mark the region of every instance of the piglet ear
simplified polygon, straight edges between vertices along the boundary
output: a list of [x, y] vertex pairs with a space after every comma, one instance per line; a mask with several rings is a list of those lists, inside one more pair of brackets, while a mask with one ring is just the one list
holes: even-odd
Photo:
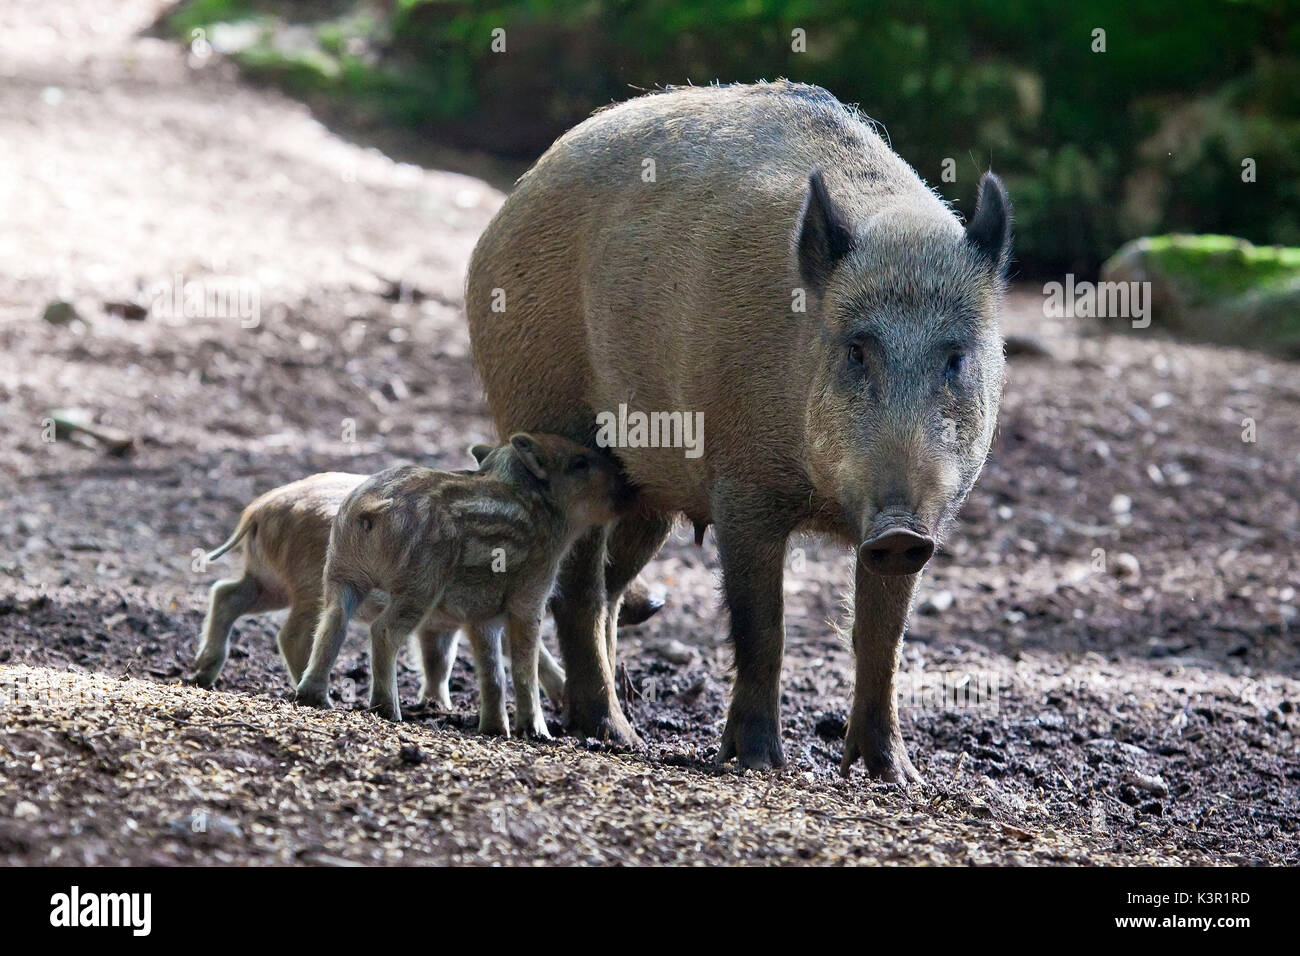
[[532, 437], [524, 433], [519, 433], [511, 436], [510, 443], [529, 471], [540, 481], [546, 481], [548, 477], [547, 472], [540, 460], [537, 446]]
[[966, 240], [997, 276], [1004, 277], [1010, 261], [1012, 248], [1011, 205], [1005, 189], [999, 177], [989, 171], [981, 179], [978, 199], [975, 213], [966, 230]]
[[846, 218], [840, 209], [830, 198], [820, 171], [816, 170], [810, 174], [808, 191], [803, 206], [798, 244], [798, 260], [801, 277], [817, 294], [822, 292], [835, 266], [854, 247], [853, 237]]
[[474, 458], [477, 464], [481, 465], [487, 456], [494, 450], [493, 446], [481, 443], [470, 446], [468, 450], [469, 454]]

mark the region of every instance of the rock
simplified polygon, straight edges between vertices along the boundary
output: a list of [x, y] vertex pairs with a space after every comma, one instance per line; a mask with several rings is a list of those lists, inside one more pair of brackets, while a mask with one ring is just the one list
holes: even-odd
[[1054, 710], [1046, 710], [1038, 714], [1037, 719], [1038, 724], [1044, 728], [1056, 730], [1063, 729], [1065, 725], [1065, 720], [1062, 714]]
[[919, 604], [918, 610], [921, 614], [932, 615], [940, 614], [948, 610], [954, 604], [955, 598], [951, 591], [943, 590], [928, 594]]
[[13, 811], [13, 815], [15, 819], [27, 821], [33, 821], [39, 819], [40, 815], [39, 809], [33, 802], [22, 800], [16, 803]]
[[[1150, 324], [1183, 338], [1258, 349], [1289, 358], [1300, 358], [1300, 248], [1255, 246], [1248, 241], [1226, 236], [1202, 235], [1165, 235], [1134, 240], [1117, 251], [1101, 268], [1103, 282], [1150, 282]], [[1129, 327], [1130, 322], [1109, 322], [1116, 329]]]
[[76, 408], [51, 409], [48, 416], [55, 426], [55, 439], [65, 440], [83, 436], [93, 439], [101, 445], [108, 454], [117, 457], [123, 457], [132, 453], [136, 444], [134, 436], [112, 429], [93, 424], [93, 415], [89, 410]]
[[73, 304], [63, 300], [53, 300], [45, 307], [42, 317], [45, 322], [54, 325], [65, 325], [81, 317]]
[[130, 321], [144, 321], [149, 315], [149, 308], [137, 302], [126, 300], [117, 300], [104, 302], [104, 309], [110, 315]]
[[1132, 506], [1132, 500], [1128, 495], [1122, 494], [1116, 494], [1112, 499], [1110, 506], [1110, 511], [1114, 514], [1126, 514], [1130, 513]]
[[1118, 579], [1130, 583], [1136, 583], [1140, 577], [1140, 565], [1138, 559], [1130, 553], [1125, 552], [1114, 556], [1109, 565], [1111, 575]]
[[1123, 782], [1132, 786], [1138, 790], [1161, 797], [1168, 796], [1169, 790], [1165, 781], [1159, 775], [1147, 775], [1136, 773], [1129, 773], [1124, 775]]
[[694, 661], [698, 653], [695, 649], [675, 639], [672, 639], [655, 647], [656, 653], [665, 660], [673, 664], [684, 665]]

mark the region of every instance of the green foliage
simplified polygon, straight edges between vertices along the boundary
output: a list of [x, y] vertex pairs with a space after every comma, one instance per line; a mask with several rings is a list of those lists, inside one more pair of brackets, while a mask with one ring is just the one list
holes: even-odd
[[1146, 253], [1151, 267], [1178, 280], [1193, 304], [1208, 303], [1225, 297], [1241, 295], [1252, 291], [1288, 287], [1300, 282], [1300, 248], [1276, 246], [1255, 246], [1232, 237], [1215, 235], [1164, 235], [1150, 238], [1146, 246]]
[[[1230, 231], [1261, 243], [1300, 243], [1300, 17], [1292, 0], [1094, 0], [1087, 4], [1039, 4], [1013, 0], [912, 0], [607, 0], [400, 0], [294, 4], [281, 0], [193, 0], [175, 13], [175, 28], [272, 14], [302, 22], [315, 10], [320, 59], [278, 50], [272, 37], [239, 55], [249, 67], [370, 106], [388, 119], [426, 128], [466, 145], [530, 159], [594, 108], [665, 84], [739, 82], [782, 76], [823, 86], [882, 122], [897, 151], [943, 193], [969, 209], [980, 171], [991, 166], [1003, 174], [1016, 204], [1020, 268], [1089, 271], [1126, 239], [1149, 231]], [[1258, 181], [1242, 182], [1242, 159], [1255, 159]], [[493, 30], [505, 29], [506, 52], [492, 52]], [[942, 180], [945, 158], [956, 161], [956, 182]], [[806, 53], [791, 49], [795, 29], [806, 34]], [[1097, 28], [1105, 30], [1105, 53], [1092, 50]]]
[[1149, 283], [1154, 324], [1165, 331], [1189, 339], [1257, 349], [1285, 357], [1300, 358], [1300, 247], [1258, 246], [1231, 236], [1174, 234], [1140, 238], [1125, 245], [1101, 267], [1102, 278], [1109, 281]]

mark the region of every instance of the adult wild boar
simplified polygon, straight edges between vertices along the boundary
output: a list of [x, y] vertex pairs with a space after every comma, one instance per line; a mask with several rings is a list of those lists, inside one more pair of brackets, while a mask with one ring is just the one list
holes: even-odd
[[561, 572], [555, 616], [567, 674], [566, 719], [576, 732], [637, 743], [614, 695], [612, 624], [623, 588], [659, 549], [676, 515], [716, 529], [737, 672], [719, 757], [754, 769], [783, 764], [779, 682], [784, 642], [782, 580], [787, 538], [795, 530], [821, 531], [857, 548], [853, 630], [857, 675], [841, 770], [862, 758], [870, 774], [894, 781], [918, 779], [899, 733], [893, 686], [903, 633], [919, 575], [982, 468], [993, 435], [1003, 375], [1002, 343], [996, 321], [1010, 250], [1010, 204], [997, 177], [984, 175], [974, 216], [966, 228], [861, 116], [818, 87], [782, 82], [668, 90], [604, 109], [559, 139], [521, 180], [477, 245], [468, 272], [467, 307], [474, 356], [499, 430], [548, 430], [594, 445], [599, 413], [703, 413], [702, 454], [632, 441], [614, 449], [640, 494], [634, 512], [576, 542]]

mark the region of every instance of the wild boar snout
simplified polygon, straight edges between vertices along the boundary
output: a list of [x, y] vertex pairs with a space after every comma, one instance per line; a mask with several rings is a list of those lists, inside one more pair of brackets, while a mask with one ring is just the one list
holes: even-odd
[[864, 542], [860, 547], [859, 552], [864, 563], [872, 572], [883, 575], [906, 575], [918, 573], [933, 555], [936, 544], [933, 537], [900, 527], [895, 527]]

